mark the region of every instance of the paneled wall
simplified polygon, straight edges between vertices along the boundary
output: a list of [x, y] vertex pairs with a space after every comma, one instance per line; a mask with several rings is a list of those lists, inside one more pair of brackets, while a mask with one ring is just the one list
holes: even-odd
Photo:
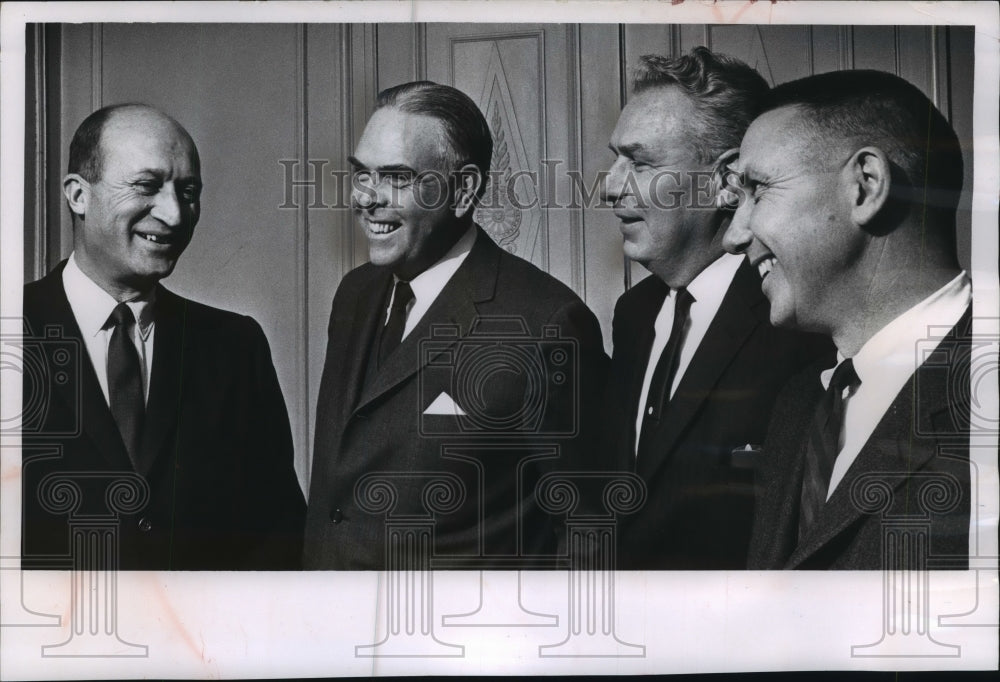
[[[496, 241], [572, 286], [598, 314], [609, 346], [612, 306], [625, 287], [648, 273], [623, 262], [617, 222], [609, 209], [583, 195], [612, 160], [606, 143], [628, 94], [627, 75], [640, 54], [678, 55], [699, 44], [743, 58], [773, 83], [838, 68], [879, 68], [907, 77], [933, 98], [969, 145], [965, 187], [971, 187], [973, 33], [967, 28], [685, 25], [446, 24], [318, 25], [102, 24], [28, 26], [25, 277], [33, 280], [69, 254], [72, 244], [71, 222], [60, 191], [72, 131], [88, 113], [105, 104], [141, 100], [169, 112], [189, 130], [200, 148], [205, 186], [199, 229], [166, 286], [183, 295], [255, 316], [267, 333], [292, 420], [300, 481], [307, 490], [313, 422], [330, 302], [342, 275], [367, 259], [364, 238], [355, 228], [342, 189], [346, 162], [382, 88], [422, 77], [457, 86], [481, 104], [497, 140], [494, 170], [513, 180], [514, 201], [500, 193], [476, 216]], [[966, 264], [970, 250], [968, 211], [960, 215], [960, 251]]]

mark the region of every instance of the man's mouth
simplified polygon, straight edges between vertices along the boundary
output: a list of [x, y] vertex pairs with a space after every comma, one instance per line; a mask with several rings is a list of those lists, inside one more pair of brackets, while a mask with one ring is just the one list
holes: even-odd
[[168, 245], [175, 244], [179, 241], [179, 237], [177, 235], [169, 234], [157, 234], [137, 232], [136, 235], [149, 242], [157, 244]]
[[398, 229], [401, 225], [400, 223], [392, 222], [380, 222], [368, 220], [366, 223], [368, 228], [371, 233], [379, 235], [383, 235], [391, 233]]
[[626, 213], [620, 213], [616, 212], [615, 214], [623, 226], [631, 225], [642, 221], [642, 217], [634, 214]]
[[762, 280], [772, 271], [776, 260], [774, 256], [766, 256], [757, 263], [758, 272]]

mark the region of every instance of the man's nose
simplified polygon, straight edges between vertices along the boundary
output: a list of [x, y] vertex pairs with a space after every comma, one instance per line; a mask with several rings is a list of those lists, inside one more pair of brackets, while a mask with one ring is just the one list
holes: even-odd
[[604, 202], [614, 202], [620, 199], [625, 183], [625, 177], [627, 170], [627, 164], [624, 158], [619, 157], [605, 174], [601, 186], [601, 197]]
[[182, 218], [182, 206], [181, 202], [178, 198], [174, 189], [171, 185], [164, 185], [158, 193], [151, 213], [154, 217], [167, 226], [174, 227], [180, 225]]
[[742, 199], [723, 236], [723, 247], [731, 254], [742, 254], [748, 249], [753, 239], [753, 234], [749, 227], [751, 210], [748, 206], [748, 202]]
[[352, 187], [351, 196], [352, 204], [356, 207], [362, 209], [366, 209], [381, 205], [385, 205], [386, 202], [382, 196], [380, 185], [366, 184], [355, 182]]

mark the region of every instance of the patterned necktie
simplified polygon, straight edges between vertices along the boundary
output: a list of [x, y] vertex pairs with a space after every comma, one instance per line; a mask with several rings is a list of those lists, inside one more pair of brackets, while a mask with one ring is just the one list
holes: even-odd
[[379, 345], [379, 366], [383, 365], [387, 357], [401, 344], [406, 321], [406, 312], [408, 304], [414, 299], [414, 294], [409, 283], [401, 280], [396, 283], [388, 319], [383, 329]]
[[641, 456], [648, 444], [656, 424], [662, 421], [669, 398], [671, 388], [678, 364], [684, 327], [694, 299], [686, 289], [676, 289], [673, 320], [668, 340], [654, 370], [651, 380], [644, 412], [637, 456]]
[[145, 408], [139, 355], [132, 340], [134, 327], [136, 322], [132, 312], [126, 303], [120, 303], [115, 307], [107, 323], [114, 326], [108, 349], [108, 379], [109, 399], [111, 411], [129, 455], [137, 471], [141, 471], [139, 453]]
[[806, 465], [802, 487], [798, 538], [800, 543], [816, 519], [826, 501], [834, 463], [839, 452], [839, 440], [844, 414], [844, 391], [849, 388], [852, 393], [861, 383], [854, 369], [852, 360], [847, 359], [837, 367], [818, 407], [809, 432], [806, 451]]

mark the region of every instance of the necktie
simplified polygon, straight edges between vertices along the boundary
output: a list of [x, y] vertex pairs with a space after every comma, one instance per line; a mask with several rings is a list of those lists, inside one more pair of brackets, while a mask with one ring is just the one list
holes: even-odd
[[379, 365], [383, 364], [386, 358], [400, 345], [406, 321], [406, 311], [408, 304], [415, 298], [410, 283], [401, 280], [396, 282], [392, 302], [387, 321], [382, 332], [379, 347]]
[[668, 401], [679, 358], [684, 328], [694, 299], [686, 289], [676, 289], [673, 320], [668, 340], [654, 370], [647, 396], [637, 455], [641, 456], [647, 446], [654, 428], [663, 418]]
[[847, 359], [838, 366], [823, 397], [820, 402], [810, 429], [806, 450], [806, 466], [802, 485], [799, 531], [799, 542], [804, 538], [826, 501], [830, 479], [839, 448], [839, 439], [844, 413], [844, 392], [849, 386], [852, 391], [860, 385], [860, 381], [854, 369], [852, 360]]
[[140, 470], [138, 457], [145, 408], [139, 355], [132, 340], [135, 318], [126, 303], [118, 303], [109, 318], [109, 323], [114, 326], [108, 349], [108, 383], [110, 408], [126, 448], [136, 470]]

